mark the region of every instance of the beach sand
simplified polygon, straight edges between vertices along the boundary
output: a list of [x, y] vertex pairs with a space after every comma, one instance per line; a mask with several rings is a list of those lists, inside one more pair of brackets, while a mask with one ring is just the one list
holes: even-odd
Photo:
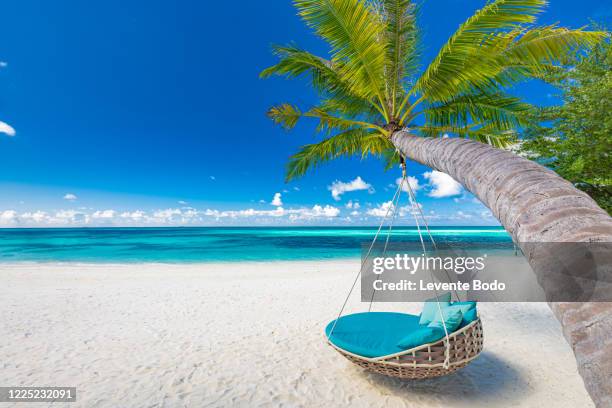
[[[485, 332], [485, 348], [478, 360], [451, 376], [423, 381], [401, 381], [366, 372], [348, 362], [324, 342], [323, 327], [336, 316], [360, 260], [344, 261], [206, 264], [192, 265], [123, 265], [25, 264], [0, 266], [0, 386], [77, 386], [77, 402], [66, 407], [265, 407], [269, 406], [306, 407], [528, 407], [593, 407], [578, 374], [573, 355], [546, 303], [479, 304]], [[378, 305], [375, 310], [418, 311], [417, 305]]]

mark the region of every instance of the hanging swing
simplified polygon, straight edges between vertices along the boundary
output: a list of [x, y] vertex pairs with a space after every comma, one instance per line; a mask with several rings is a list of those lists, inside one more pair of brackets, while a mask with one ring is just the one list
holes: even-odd
[[[370, 301], [368, 312], [342, 315], [350, 296], [356, 285], [388, 216], [392, 213], [383, 250], [383, 256], [387, 249], [402, 190], [406, 186], [423, 252], [427, 252], [419, 221], [420, 217], [435, 250], [436, 245], [424, 215], [416, 200], [414, 192], [407, 179], [405, 160], [401, 157], [402, 179], [387, 211], [381, 222], [346, 298], [336, 319], [329, 323], [325, 330], [328, 344], [353, 363], [368, 370], [389, 376], [410, 379], [421, 379], [437, 377], [449, 374], [467, 365], [480, 354], [483, 348], [483, 328], [475, 308], [475, 302], [460, 302], [456, 292], [457, 304], [473, 303], [472, 319], [464, 320], [457, 330], [449, 332], [445, 319], [441, 318], [443, 337], [429, 342], [426, 335], [420, 344], [411, 344], [409, 348], [403, 347], [402, 340], [407, 335], [415, 335], [424, 327], [419, 325], [419, 316], [402, 313], [382, 312], [372, 312], [372, 306], [375, 291]], [[435, 301], [439, 316], [444, 316], [440, 301], [441, 297], [436, 293]]]

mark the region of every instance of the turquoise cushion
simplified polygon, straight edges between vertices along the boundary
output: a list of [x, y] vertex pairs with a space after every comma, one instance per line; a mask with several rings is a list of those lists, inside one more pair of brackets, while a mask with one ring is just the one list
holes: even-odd
[[398, 347], [405, 349], [409, 349], [425, 344], [434, 342], [441, 339], [445, 336], [444, 330], [437, 327], [420, 326], [420, 328], [412, 332], [406, 336], [401, 339], [397, 344]]
[[477, 308], [473, 308], [464, 314], [461, 322], [460, 327], [461, 328], [466, 326], [477, 319], [478, 318], [477, 313]]
[[444, 309], [446, 307], [450, 305], [451, 296], [450, 292], [438, 296], [438, 301], [437, 303], [435, 297], [426, 301], [425, 301], [422, 312], [420, 317], [419, 324], [426, 325], [430, 323], [435, 317], [438, 313], [438, 302], [440, 303], [440, 308]]
[[398, 342], [408, 334], [420, 328], [418, 316], [400, 313], [384, 312], [369, 312], [342, 316], [338, 321], [331, 336], [330, 334], [334, 321], [330, 322], [325, 329], [326, 334], [330, 342], [342, 349], [361, 356], [371, 358], [384, 356], [400, 352], [405, 350], [398, 346]]
[[477, 302], [475, 301], [462, 301], [460, 302], [454, 302], [450, 305], [455, 306], [467, 306], [467, 307], [463, 313], [465, 314], [467, 311], [473, 308], [476, 308]]
[[433, 320], [429, 323], [428, 327], [436, 327], [440, 328], [444, 330], [444, 326], [446, 326], [446, 330], [450, 333], [454, 331], [458, 328], [462, 321], [463, 315], [461, 310], [462, 306], [448, 306], [442, 310], [442, 316], [438, 313]]
[[450, 307], [456, 308], [462, 311], [462, 315], [464, 315], [469, 311], [476, 308], [476, 302], [453, 302]]

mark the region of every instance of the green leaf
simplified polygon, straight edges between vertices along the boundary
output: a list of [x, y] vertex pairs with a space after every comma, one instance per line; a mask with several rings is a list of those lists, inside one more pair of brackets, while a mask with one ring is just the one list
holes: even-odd
[[315, 144], [309, 144], [304, 146], [295, 154], [291, 156], [287, 165], [286, 182], [302, 176], [309, 170], [317, 167], [322, 164], [343, 156], [345, 157], [359, 155], [363, 158], [369, 155], [375, 155], [380, 156], [387, 150], [393, 148], [391, 142], [385, 137], [378, 133], [369, 131], [362, 129], [351, 129]]
[[464, 23], [459, 28], [442, 48], [437, 56], [416, 83], [416, 89], [432, 100], [445, 100], [457, 93], [457, 88], [449, 85], [449, 81], [453, 81], [457, 84], [463, 84], [459, 91], [465, 91], [470, 85], [477, 86], [487, 82], [487, 77], [499, 71], [496, 64], [480, 63], [478, 69], [474, 69], [469, 63], [478, 60], [475, 56], [486, 56], [482, 48], [494, 46], [498, 47], [504, 36], [496, 33], [516, 30], [521, 24], [532, 23], [537, 15], [546, 4], [546, 0], [497, 0], [488, 4], [477, 12]]
[[342, 78], [350, 84], [350, 88], [357, 94], [369, 97], [376, 97], [383, 103], [385, 56], [385, 45], [379, 40], [383, 37], [384, 26], [367, 2], [358, 0], [294, 0], [299, 14], [312, 29], [332, 46], [332, 61], [342, 63], [341, 72]]
[[404, 84], [410, 80], [410, 75], [414, 73], [418, 67], [418, 31], [416, 23], [416, 5], [409, 0], [382, 0], [381, 5], [381, 13], [384, 19], [386, 28], [386, 77], [388, 100], [394, 109], [405, 94]]
[[267, 116], [272, 119], [274, 123], [279, 125], [286, 130], [290, 130], [295, 127], [299, 119], [302, 115], [301, 111], [295, 106], [287, 103], [272, 107], [267, 111]]
[[494, 126], [500, 130], [507, 130], [516, 128], [530, 123], [530, 118], [534, 108], [529, 104], [522, 102], [519, 98], [506, 95], [500, 92], [490, 94], [482, 93], [462, 95], [451, 99], [447, 102], [434, 104], [424, 110], [427, 124], [438, 125], [465, 126], [471, 123], [487, 123]]

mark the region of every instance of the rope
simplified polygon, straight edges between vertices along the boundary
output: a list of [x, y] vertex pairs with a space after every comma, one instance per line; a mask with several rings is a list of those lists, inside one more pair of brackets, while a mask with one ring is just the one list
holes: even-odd
[[[390, 206], [384, 216], [372, 241], [365, 257], [357, 274], [356, 275], [351, 287], [338, 314], [337, 318], [336, 318], [328, 336], [328, 340], [329, 340], [336, 326], [338, 321], [341, 316], [352, 293], [367, 261], [370, 255], [374, 245], [387, 218], [392, 207]], [[401, 192], [401, 184], [396, 191], [392, 199], [393, 203], [396, 199], [396, 198]]]
[[[439, 250], [430, 230], [428, 223], [420, 205], [419, 206], [416, 199], [416, 195], [408, 182], [408, 190], [411, 200], [415, 203], [422, 220], [425, 227], [430, 240], [435, 251]], [[444, 268], [445, 273], [450, 283], [452, 281], [451, 274], [450, 276], [448, 269]], [[452, 289], [458, 302], [461, 300], [458, 293], [456, 289]]]
[[[404, 171], [400, 184], [399, 182], [398, 192], [400, 190], [400, 194], [397, 194], [397, 198], [394, 203], [392, 200], [393, 210], [393, 214], [387, 232], [386, 240], [383, 248], [382, 257], [384, 258], [386, 254], [389, 241], [394, 223], [395, 220], [398, 213], [400, 199], [401, 199], [401, 192], [403, 185], [406, 180], [406, 175]], [[368, 313], [371, 311], [374, 298], [376, 292], [376, 288], [373, 289], [368, 309]], [[382, 280], [382, 274], [381, 277]]]

